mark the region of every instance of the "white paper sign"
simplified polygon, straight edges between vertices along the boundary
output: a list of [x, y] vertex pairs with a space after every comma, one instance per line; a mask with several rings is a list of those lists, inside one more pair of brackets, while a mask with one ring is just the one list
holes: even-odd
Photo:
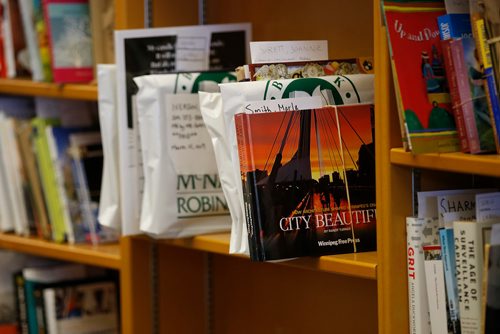
[[254, 113], [277, 112], [294, 111], [320, 108], [324, 106], [323, 99], [319, 96], [313, 96], [309, 97], [291, 98], [285, 99], [281, 99], [258, 101], [250, 101], [245, 104], [244, 111], [246, 113]]
[[213, 165], [216, 173], [216, 165], [211, 140], [205, 125], [200, 111], [198, 94], [168, 94], [166, 109], [168, 119], [167, 142], [171, 157], [177, 171], [186, 174], [203, 174], [207, 172], [207, 165]]
[[276, 62], [289, 62], [312, 61], [324, 60], [328, 59], [328, 42], [325, 40], [317, 40], [313, 41], [288, 41], [266, 42], [250, 42], [250, 48], [251, 60], [253, 64]]

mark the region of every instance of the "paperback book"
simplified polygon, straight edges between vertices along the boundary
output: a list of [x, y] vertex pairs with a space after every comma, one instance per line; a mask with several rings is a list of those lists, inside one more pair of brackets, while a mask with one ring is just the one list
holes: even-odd
[[442, 2], [425, 2], [421, 1], [395, 2], [384, 1], [384, 7], [385, 18], [390, 44], [390, 52], [398, 106], [402, 127], [403, 144], [414, 153], [443, 152], [452, 152], [460, 150], [460, 146], [455, 123], [451, 108], [449, 93], [443, 61], [437, 18], [445, 13]]
[[359, 252], [375, 250], [376, 209], [375, 204], [375, 166], [373, 120], [373, 106], [368, 104], [345, 106], [333, 106], [309, 110], [292, 110], [285, 112], [272, 112], [252, 114], [236, 114], [235, 119], [246, 220], [249, 233], [250, 255], [252, 259], [261, 261], [276, 260], [301, 256]]

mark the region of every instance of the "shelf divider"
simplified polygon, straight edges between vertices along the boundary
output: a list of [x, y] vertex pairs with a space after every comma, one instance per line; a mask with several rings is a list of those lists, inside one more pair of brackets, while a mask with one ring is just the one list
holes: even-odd
[[39, 96], [56, 98], [73, 99], [95, 101], [97, 100], [97, 84], [64, 84], [41, 82], [37, 82], [27, 79], [10, 79], [0, 78], [0, 93], [29, 96]]

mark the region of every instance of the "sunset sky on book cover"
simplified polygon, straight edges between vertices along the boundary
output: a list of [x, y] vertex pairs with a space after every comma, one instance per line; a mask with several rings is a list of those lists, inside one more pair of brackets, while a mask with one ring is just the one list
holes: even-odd
[[[236, 115], [237, 132], [244, 133], [245, 139], [238, 137], [239, 150], [244, 150], [246, 158], [240, 159], [245, 201], [253, 205], [253, 220], [257, 234], [257, 240], [249, 241], [259, 243], [260, 260], [273, 260], [299, 256], [331, 254], [375, 250], [375, 180], [373, 126], [373, 109], [371, 105], [352, 105], [348, 106], [328, 107], [313, 110]], [[349, 199], [352, 207], [349, 215]]]

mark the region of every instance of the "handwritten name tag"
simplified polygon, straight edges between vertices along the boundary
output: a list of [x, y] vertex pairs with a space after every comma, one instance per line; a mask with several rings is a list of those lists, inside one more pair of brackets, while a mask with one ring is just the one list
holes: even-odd
[[251, 60], [253, 64], [276, 62], [290, 62], [311, 61], [324, 60], [328, 59], [328, 42], [325, 40], [318, 40], [314, 41], [293, 41], [259, 42], [250, 42], [250, 46]]
[[311, 97], [302, 97], [296, 98], [280, 99], [260, 101], [250, 101], [245, 104], [244, 111], [246, 113], [254, 113], [277, 112], [292, 111], [312, 109], [320, 108], [324, 106], [322, 100], [320, 96], [313, 96]]

